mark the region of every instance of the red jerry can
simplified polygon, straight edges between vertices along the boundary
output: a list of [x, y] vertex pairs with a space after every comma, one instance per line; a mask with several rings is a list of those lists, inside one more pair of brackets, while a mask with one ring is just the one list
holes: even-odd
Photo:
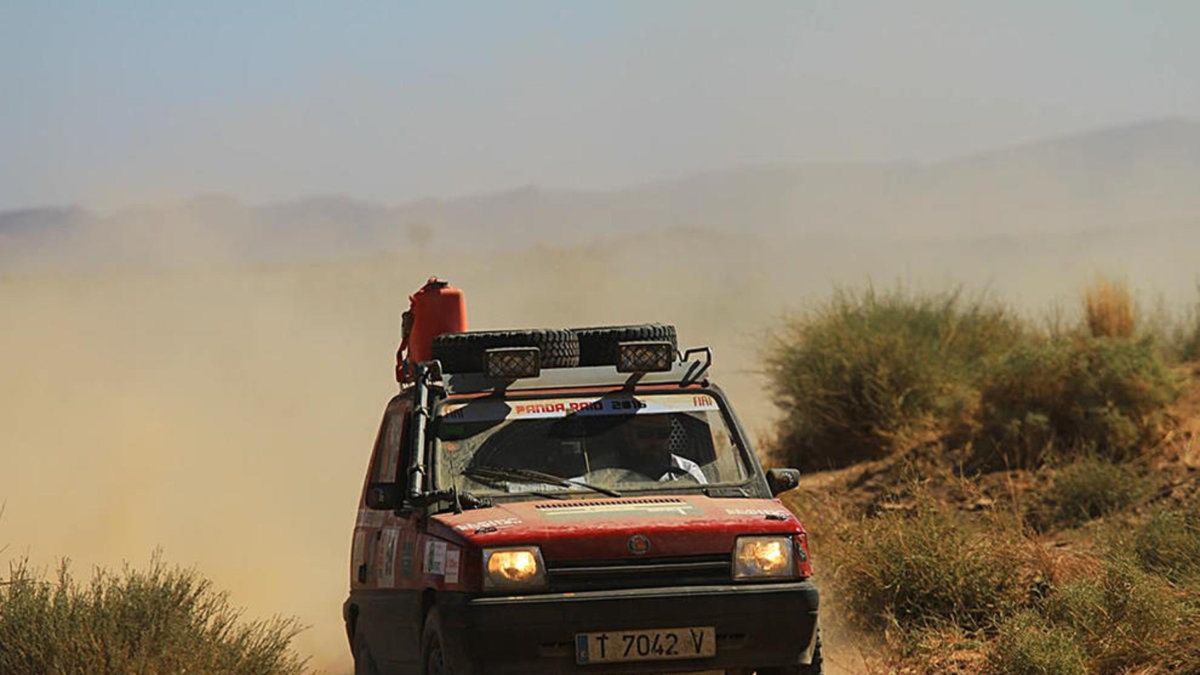
[[432, 338], [445, 333], [462, 332], [468, 330], [465, 295], [462, 290], [450, 286], [447, 281], [432, 276], [423, 287], [409, 297], [411, 307], [404, 314], [402, 320], [402, 341], [397, 356], [396, 376], [398, 382], [404, 382], [409, 378], [411, 365], [429, 360], [432, 355]]

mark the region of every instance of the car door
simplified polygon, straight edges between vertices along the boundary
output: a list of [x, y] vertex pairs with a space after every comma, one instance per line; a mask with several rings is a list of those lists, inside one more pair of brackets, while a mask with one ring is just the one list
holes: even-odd
[[[368, 561], [368, 581], [372, 618], [367, 636], [374, 657], [382, 672], [419, 673], [420, 632], [422, 617], [422, 582], [419, 557], [417, 551], [419, 521], [415, 511], [401, 509], [397, 511], [380, 511], [379, 528], [372, 534], [374, 543], [364, 559]], [[406, 493], [408, 464], [410, 459], [411, 399], [406, 396], [394, 400], [385, 417], [372, 474], [375, 482], [393, 482], [400, 486], [399, 494]]]

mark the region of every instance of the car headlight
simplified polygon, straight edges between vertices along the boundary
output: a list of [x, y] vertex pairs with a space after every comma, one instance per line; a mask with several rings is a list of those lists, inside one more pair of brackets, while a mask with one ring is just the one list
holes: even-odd
[[794, 563], [793, 543], [791, 536], [752, 536], [740, 537], [736, 540], [734, 555], [733, 578], [737, 580], [783, 578], [792, 578], [796, 576], [796, 569]]
[[536, 588], [546, 586], [545, 568], [539, 548], [535, 546], [483, 549], [483, 586], [485, 590], [516, 590]]

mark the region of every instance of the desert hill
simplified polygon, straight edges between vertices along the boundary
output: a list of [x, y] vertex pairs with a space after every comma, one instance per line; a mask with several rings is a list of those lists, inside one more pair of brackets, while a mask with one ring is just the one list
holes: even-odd
[[313, 197], [277, 204], [252, 205], [219, 195], [101, 214], [75, 207], [0, 212], [0, 263], [8, 270], [66, 266], [336, 260], [416, 248], [477, 252], [516, 251], [535, 245], [564, 246], [664, 232], [708, 232], [792, 239], [818, 236], [842, 239], [980, 239], [1105, 232], [1196, 229], [1200, 220], [1200, 123], [1186, 120], [1164, 120], [1053, 139], [929, 164], [777, 164], [719, 171], [607, 191], [568, 191], [530, 186], [493, 194], [418, 201], [391, 207], [340, 196]]

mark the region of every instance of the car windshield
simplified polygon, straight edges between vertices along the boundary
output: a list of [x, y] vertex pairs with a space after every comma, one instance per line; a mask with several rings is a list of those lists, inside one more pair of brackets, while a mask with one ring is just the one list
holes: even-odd
[[559, 496], [578, 491], [648, 490], [742, 483], [750, 474], [715, 398], [705, 394], [621, 395], [592, 398], [571, 398], [503, 401], [492, 399], [443, 404], [431, 428], [434, 441], [437, 486], [478, 494]]

